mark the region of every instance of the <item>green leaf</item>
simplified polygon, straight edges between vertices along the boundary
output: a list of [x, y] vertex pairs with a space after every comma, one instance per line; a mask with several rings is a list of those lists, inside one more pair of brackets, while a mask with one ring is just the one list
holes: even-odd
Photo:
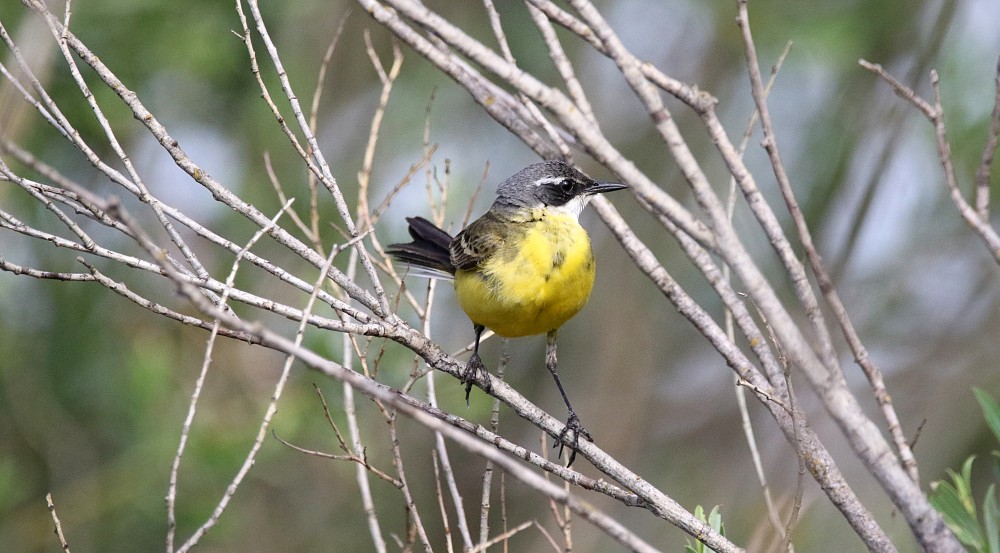
[[950, 469], [946, 472], [951, 476], [953, 483], [942, 481], [938, 482], [931, 495], [930, 500], [935, 509], [942, 513], [946, 523], [960, 541], [967, 546], [977, 551], [984, 551], [985, 542], [976, 515], [975, 505], [971, 499], [971, 484], [969, 480], [973, 457], [971, 457], [964, 463], [961, 476]]
[[996, 438], [1000, 443], [1000, 404], [988, 393], [978, 388], [973, 388], [973, 392], [983, 412], [987, 423]]
[[[724, 526], [718, 506], [713, 507], [708, 516], [705, 515], [704, 509], [701, 505], [697, 505], [693, 512], [694, 516], [700, 521], [708, 523], [714, 530], [718, 531], [721, 535], [725, 536]], [[703, 542], [697, 541], [693, 544], [688, 540], [684, 548], [685, 553], [716, 553], [713, 549], [708, 548]]]
[[973, 455], [968, 458], [963, 465], [961, 478], [949, 470], [964, 506], [974, 519], [976, 518], [976, 504], [972, 494], [971, 471], [975, 456]]
[[998, 507], [996, 497], [996, 483], [989, 485], [983, 504], [983, 514], [985, 531], [988, 548], [989, 553], [1000, 553], [1000, 510]]

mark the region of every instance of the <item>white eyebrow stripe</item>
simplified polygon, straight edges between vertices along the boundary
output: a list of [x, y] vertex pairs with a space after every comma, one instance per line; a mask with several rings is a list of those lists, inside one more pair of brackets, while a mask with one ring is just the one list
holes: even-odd
[[566, 177], [545, 177], [535, 181], [534, 184], [536, 186], [540, 186], [544, 184], [555, 184], [561, 182]]

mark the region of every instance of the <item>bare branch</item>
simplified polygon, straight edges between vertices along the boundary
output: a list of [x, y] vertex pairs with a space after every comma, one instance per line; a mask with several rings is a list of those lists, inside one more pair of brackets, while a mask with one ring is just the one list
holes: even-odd
[[61, 523], [58, 517], [51, 493], [46, 493], [46, 504], [50, 513], [54, 526], [54, 531], [59, 540], [62, 550], [67, 553], [70, 553], [70, 549], [62, 529]]
[[1000, 264], [1000, 236], [995, 229], [990, 226], [988, 219], [983, 219], [978, 211], [972, 207], [962, 194], [957, 181], [951, 156], [950, 146], [947, 138], [943, 112], [940, 101], [939, 79], [936, 71], [931, 71], [930, 79], [935, 98], [933, 106], [910, 89], [888, 74], [880, 65], [871, 63], [864, 60], [859, 60], [860, 65], [879, 76], [888, 83], [895, 93], [916, 107], [934, 126], [939, 159], [944, 171], [945, 181], [952, 200], [964, 220], [985, 243], [996, 262]]
[[1000, 136], [1000, 61], [997, 63], [997, 74], [995, 78], [995, 91], [994, 104], [991, 115], [991, 123], [981, 157], [981, 161], [976, 173], [976, 183], [977, 183], [975, 204], [977, 213], [983, 221], [988, 222], [990, 217], [990, 207], [991, 171]]

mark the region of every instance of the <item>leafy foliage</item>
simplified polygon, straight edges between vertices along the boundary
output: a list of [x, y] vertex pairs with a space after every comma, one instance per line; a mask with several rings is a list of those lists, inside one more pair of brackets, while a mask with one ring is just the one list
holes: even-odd
[[[700, 521], [708, 523], [712, 528], [724, 536], [726, 535], [721, 515], [718, 506], [713, 507], [706, 518], [702, 505], [697, 505], [693, 513]], [[715, 552], [699, 540], [693, 544], [688, 540], [684, 550], [687, 553], [713, 553]]]
[[[961, 542], [972, 551], [983, 553], [1000, 553], [1000, 510], [997, 505], [996, 492], [996, 482], [991, 483], [987, 489], [982, 504], [982, 523], [980, 523], [972, 487], [972, 468], [976, 456], [971, 456], [964, 462], [960, 474], [948, 468], [947, 473], [952, 482], [944, 481], [936, 482], [930, 500], [933, 506], [944, 515], [945, 521]], [[984, 391], [977, 388], [973, 391], [982, 409], [988, 425], [1000, 443], [1000, 406], [994, 398]], [[993, 450], [994, 461], [1000, 461], [1000, 451]]]

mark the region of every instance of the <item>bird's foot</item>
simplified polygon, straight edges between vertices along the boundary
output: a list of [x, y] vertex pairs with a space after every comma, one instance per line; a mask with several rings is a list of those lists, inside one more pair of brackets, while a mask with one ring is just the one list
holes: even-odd
[[484, 390], [488, 392], [491, 388], [491, 382], [488, 370], [482, 361], [478, 353], [473, 353], [465, 369], [460, 376], [460, 382], [465, 385], [467, 408], [470, 404], [469, 396], [474, 383], [480, 381]]
[[570, 411], [568, 419], [563, 429], [554, 442], [553, 447], [559, 446], [559, 457], [562, 458], [564, 447], [569, 446], [571, 451], [569, 460], [567, 464], [567, 468], [573, 464], [578, 450], [580, 437], [584, 437], [587, 441], [594, 442], [591, 435], [582, 424], [575, 412]]

